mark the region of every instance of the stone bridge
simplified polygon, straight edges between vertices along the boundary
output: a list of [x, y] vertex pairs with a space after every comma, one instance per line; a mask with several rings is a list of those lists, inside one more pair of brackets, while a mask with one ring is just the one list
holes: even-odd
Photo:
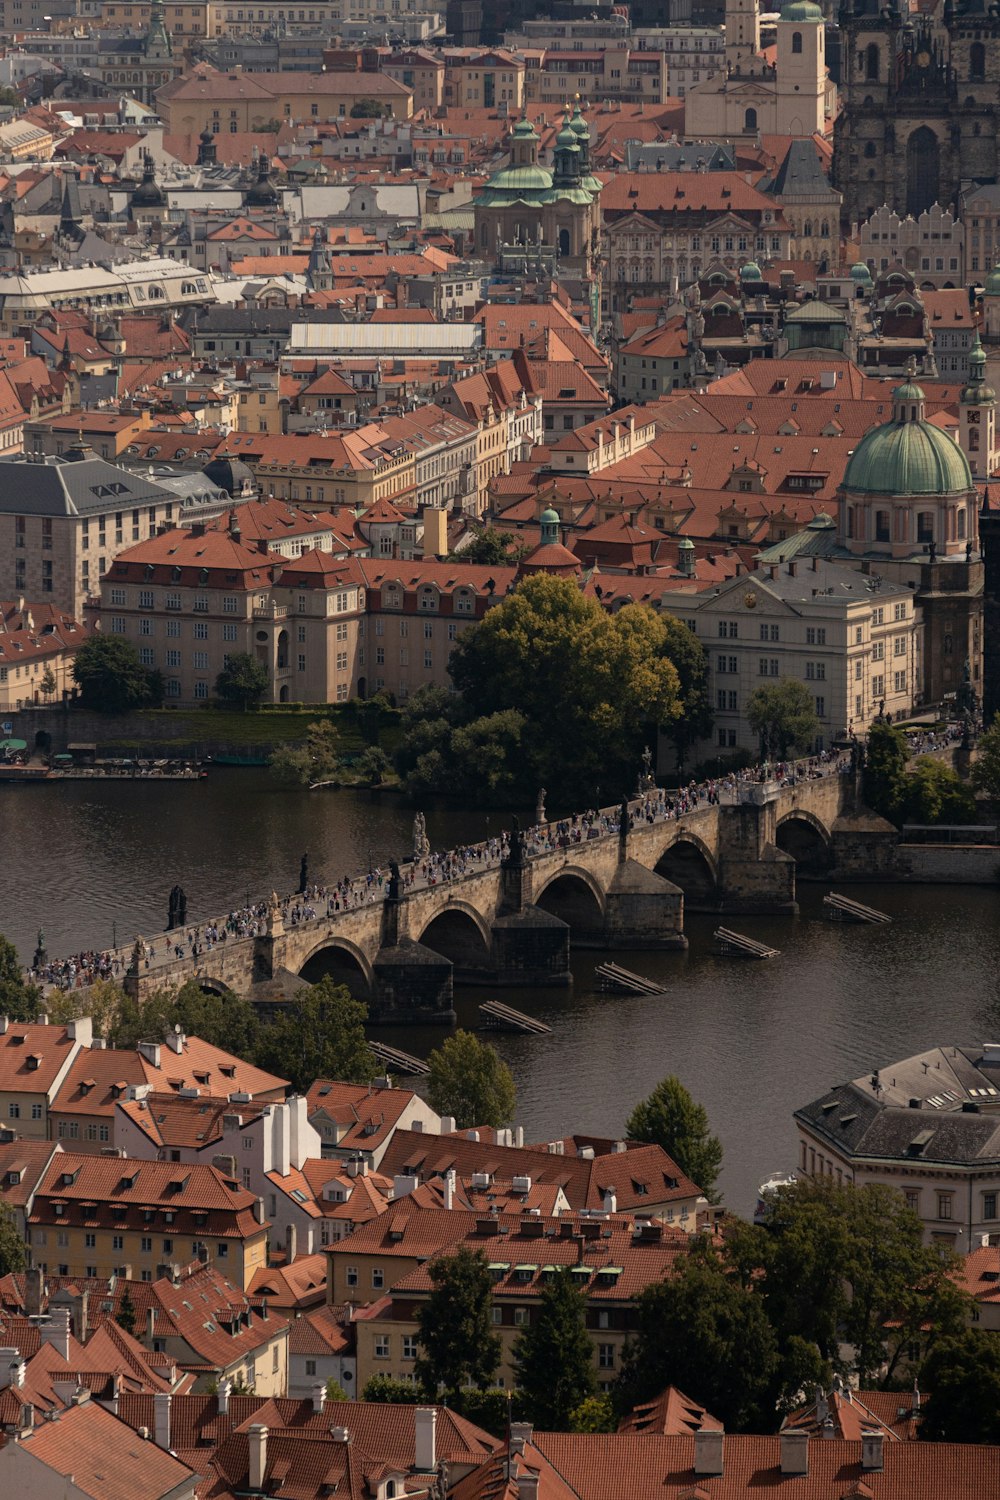
[[453, 1018], [453, 981], [501, 986], [569, 984], [569, 946], [611, 949], [684, 947], [684, 908], [722, 913], [796, 912], [796, 872], [847, 877], [890, 870], [896, 841], [886, 825], [861, 806], [854, 774], [835, 768], [826, 774], [780, 786], [772, 782], [741, 782], [734, 799], [717, 804], [702, 802], [680, 816], [649, 818], [640, 802], [631, 803], [628, 827], [618, 827], [617, 809], [580, 840], [532, 835], [499, 862], [483, 855], [464, 875], [432, 885], [417, 878], [375, 902], [286, 925], [279, 903], [272, 906], [262, 936], [229, 938], [195, 957], [176, 958], [164, 948], [148, 966], [134, 959], [126, 983], [140, 999], [156, 987], [196, 979], [207, 989], [227, 986], [241, 992], [291, 973], [312, 981], [327, 972], [368, 1000], [372, 1021], [447, 1022]]

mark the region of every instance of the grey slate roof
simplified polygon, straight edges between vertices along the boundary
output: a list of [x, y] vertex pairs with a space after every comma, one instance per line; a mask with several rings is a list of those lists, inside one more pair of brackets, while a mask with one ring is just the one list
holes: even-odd
[[644, 143], [632, 140], [625, 143], [625, 170], [675, 171], [699, 169], [699, 163], [704, 162], [706, 171], [737, 170], [734, 147], [714, 142], [691, 142], [686, 144], [663, 142]]
[[769, 184], [761, 184], [761, 191], [772, 193], [782, 198], [809, 197], [832, 193], [831, 185], [823, 171], [812, 140], [794, 139], [779, 169]]
[[832, 1088], [820, 1098], [794, 1112], [796, 1119], [845, 1154], [858, 1158], [981, 1166], [1000, 1162], [1000, 1061], [985, 1060], [983, 1047], [950, 1047], [932, 1049], [879, 1070], [877, 1089], [870, 1075]]
[[39, 460], [16, 458], [0, 460], [0, 511], [5, 513], [47, 516], [97, 515], [143, 505], [176, 501], [176, 495], [155, 482], [97, 458], [85, 458], [75, 461], [50, 456]]

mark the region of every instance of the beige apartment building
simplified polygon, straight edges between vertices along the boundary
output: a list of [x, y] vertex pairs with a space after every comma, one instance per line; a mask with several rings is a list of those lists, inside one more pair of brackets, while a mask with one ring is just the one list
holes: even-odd
[[919, 701], [922, 679], [922, 628], [911, 588], [884, 580], [878, 583], [848, 566], [817, 557], [799, 557], [787, 562], [770, 564], [696, 595], [664, 594], [662, 608], [686, 622], [702, 642], [710, 667], [710, 696], [715, 718], [715, 751], [741, 749], [756, 753], [761, 746], [747, 719], [747, 702], [756, 688], [790, 678], [801, 681], [812, 694], [820, 727], [816, 748], [827, 747], [846, 730], [862, 737], [881, 711], [893, 718], [908, 717]]
[[80, 621], [87, 601], [98, 593], [100, 581], [116, 556], [126, 548], [155, 535], [160, 526], [179, 523], [183, 502], [177, 493], [149, 479], [92, 456], [89, 449], [72, 446], [63, 455], [0, 459], [0, 598], [25, 598], [55, 605]]
[[0, 712], [8, 712], [29, 705], [60, 702], [75, 686], [71, 670], [76, 652], [87, 636], [85, 628], [73, 618], [51, 604], [30, 603], [21, 598], [14, 601], [0, 601]]
[[668, 95], [668, 69], [665, 54], [658, 51], [640, 51], [625, 45], [614, 45], [594, 50], [546, 50], [539, 66], [528, 69], [525, 75], [527, 102], [559, 105], [579, 94], [585, 101], [608, 100], [638, 103], [662, 104]]
[[[182, 0], [181, 4], [169, 0], [158, 8], [165, 27], [172, 38], [183, 45], [193, 39], [206, 37], [211, 34], [208, 29], [211, 6], [206, 0]], [[146, 0], [102, 0], [99, 24], [110, 29], [143, 34], [147, 32], [154, 7]]]
[[226, 529], [197, 526], [169, 531], [138, 545], [116, 559], [101, 585], [101, 629], [131, 641], [144, 664], [163, 672], [167, 702], [188, 705], [206, 702], [214, 695], [216, 679], [233, 653], [251, 653], [268, 669], [271, 683], [269, 702], [341, 703], [386, 689], [402, 701], [419, 687], [448, 685], [448, 659], [463, 630], [503, 596], [517, 570], [418, 559], [346, 557], [315, 549], [285, 560], [264, 537], [245, 543], [235, 509]]
[[320, 73], [296, 72], [224, 73], [200, 69], [163, 87], [157, 94], [156, 105], [167, 133], [196, 134], [206, 131], [257, 132], [275, 129], [286, 120], [300, 123], [337, 121], [351, 118], [353, 109], [374, 100], [387, 118], [410, 119], [414, 99], [408, 88], [382, 73], [335, 71]]
[[512, 114], [521, 109], [525, 101], [525, 62], [521, 57], [502, 49], [487, 50], [449, 48], [444, 51], [443, 103], [450, 107], [491, 111], [502, 105]]

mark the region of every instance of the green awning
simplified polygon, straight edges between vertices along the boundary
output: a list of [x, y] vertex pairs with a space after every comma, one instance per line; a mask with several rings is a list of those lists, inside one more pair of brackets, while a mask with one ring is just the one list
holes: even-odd
[[27, 748], [27, 743], [24, 739], [16, 738], [8, 738], [0, 741], [0, 750], [22, 751]]

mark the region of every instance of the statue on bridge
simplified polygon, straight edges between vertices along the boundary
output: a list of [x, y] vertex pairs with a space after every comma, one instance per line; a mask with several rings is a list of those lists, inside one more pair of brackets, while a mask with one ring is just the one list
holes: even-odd
[[397, 902], [401, 900], [401, 880], [399, 864], [394, 858], [389, 865], [390, 874], [385, 897], [386, 901]]
[[299, 881], [297, 890], [300, 895], [306, 893], [309, 885], [308, 853], [303, 853], [300, 863]]
[[421, 812], [417, 812], [414, 817], [412, 834], [413, 842], [413, 858], [415, 863], [425, 858], [430, 854], [430, 844], [426, 832], [426, 826], [425, 815]]
[[525, 851], [524, 838], [520, 825], [518, 817], [514, 814], [511, 819], [511, 826], [508, 844], [508, 851], [501, 863], [507, 868], [514, 869], [522, 869], [525, 862]]
[[37, 944], [32, 961], [32, 967], [37, 971], [45, 967], [48, 961], [48, 957], [46, 949], [44, 931], [39, 927], [37, 935]]
[[185, 891], [179, 884], [175, 884], [169, 895], [167, 932], [187, 926], [187, 907]]
[[536, 803], [535, 816], [535, 821], [536, 825], [541, 825], [547, 822], [546, 816], [545, 801], [547, 793], [544, 787], [539, 790]]
[[266, 932], [268, 936], [281, 936], [284, 931], [281, 902], [276, 892], [272, 892], [268, 902], [266, 924]]

